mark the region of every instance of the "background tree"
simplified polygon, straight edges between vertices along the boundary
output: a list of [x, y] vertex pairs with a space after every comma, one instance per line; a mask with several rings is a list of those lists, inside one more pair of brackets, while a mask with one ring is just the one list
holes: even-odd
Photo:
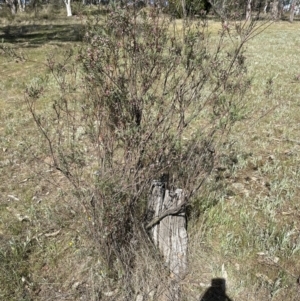
[[6, 0], [6, 3], [10, 9], [11, 12], [14, 16], [17, 12], [18, 8], [18, 0]]
[[292, 0], [290, 4], [290, 13], [289, 18], [290, 22], [293, 22], [295, 13], [295, 10], [296, 0]]
[[71, 1], [72, 0], [63, 0], [66, 7], [67, 12], [67, 16], [69, 17], [72, 16]]
[[283, 1], [281, 0], [277, 0], [279, 1], [274, 1], [270, 3], [271, 7], [272, 17], [274, 20], [278, 20], [282, 18], [283, 12]]
[[250, 20], [255, 13], [255, 18], [258, 18], [261, 12], [263, 11], [264, 3], [262, 0], [253, 1], [253, 0], [242, 1], [238, 1], [232, 0], [233, 1], [213, 0], [209, 0], [214, 12], [224, 21], [230, 19], [239, 20], [243, 19]]
[[247, 0], [246, 9], [246, 18], [247, 22], [249, 20], [251, 20], [252, 8], [252, 0]]

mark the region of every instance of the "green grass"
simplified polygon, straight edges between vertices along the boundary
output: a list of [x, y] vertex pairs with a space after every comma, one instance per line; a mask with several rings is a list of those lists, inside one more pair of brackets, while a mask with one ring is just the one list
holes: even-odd
[[[198, 279], [203, 272], [207, 281], [214, 276], [222, 276], [221, 267], [225, 264], [228, 274], [228, 291], [234, 300], [296, 300], [298, 295], [296, 281], [299, 269], [300, 242], [298, 233], [299, 225], [298, 213], [299, 181], [299, 140], [298, 136], [299, 122], [299, 92], [300, 84], [297, 78], [300, 59], [293, 51], [298, 44], [296, 25], [278, 21], [248, 44], [246, 54], [249, 64], [249, 73], [254, 76], [251, 94], [250, 111], [256, 112], [247, 122], [237, 125], [230, 138], [235, 141], [238, 161], [227, 181], [226, 190], [219, 197], [220, 203], [205, 212], [202, 217], [204, 226], [202, 234], [194, 234], [209, 251], [204, 253], [200, 245], [193, 251], [193, 266]], [[242, 154], [252, 154], [245, 159]], [[198, 224], [193, 229], [197, 233]], [[196, 276], [192, 272], [191, 279]], [[206, 274], [206, 268], [211, 271]]]
[[[299, 76], [300, 56], [296, 54], [299, 44], [297, 23], [277, 22], [247, 44], [246, 54], [249, 74], [253, 78], [252, 87], [249, 96], [249, 118], [236, 125], [229, 139], [234, 144], [234, 164], [218, 174], [213, 174], [203, 191], [203, 195], [197, 203], [203, 210], [198, 219], [189, 224], [190, 245], [189, 250], [190, 272], [183, 281], [185, 300], [197, 300], [209, 285], [212, 278], [226, 277], [228, 295], [234, 300], [298, 300], [299, 292], [296, 282], [300, 268], [299, 209], [300, 143], [299, 132], [300, 110], [299, 106], [300, 83]], [[45, 73], [45, 62], [47, 54], [55, 53], [59, 58], [63, 51], [78, 44], [80, 39], [77, 33], [81, 33], [81, 23], [71, 18], [67, 21], [36, 21], [34, 25], [21, 22], [15, 25], [1, 24], [0, 35], [6, 44], [26, 57], [26, 61], [0, 56], [0, 260], [0, 300], [97, 300], [99, 291], [110, 291], [114, 289], [105, 277], [106, 273], [102, 268], [88, 230], [87, 215], [84, 208], [74, 200], [71, 190], [61, 175], [49, 167], [48, 160], [38, 148], [40, 137], [34, 127], [24, 99], [24, 88], [32, 79]], [[213, 27], [216, 32], [219, 24], [213, 22]], [[74, 36], [70, 29], [75, 27]]]

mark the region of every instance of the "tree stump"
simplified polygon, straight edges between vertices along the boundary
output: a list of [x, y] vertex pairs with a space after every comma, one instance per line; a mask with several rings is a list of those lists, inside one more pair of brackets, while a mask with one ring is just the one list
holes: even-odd
[[173, 300], [180, 300], [180, 295], [179, 280], [183, 278], [187, 271], [187, 248], [188, 242], [186, 226], [186, 216], [185, 207], [186, 203], [182, 189], [177, 189], [173, 192], [171, 192], [165, 188], [165, 184], [155, 180], [152, 185], [151, 194], [148, 203], [148, 215], [152, 220], [146, 225], [146, 229], [149, 230], [151, 238], [156, 246], [162, 254], [167, 268], [169, 269], [172, 283], [168, 290], [168, 299]]

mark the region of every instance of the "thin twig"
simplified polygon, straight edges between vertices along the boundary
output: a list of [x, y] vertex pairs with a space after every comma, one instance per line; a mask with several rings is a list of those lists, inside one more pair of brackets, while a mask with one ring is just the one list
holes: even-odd
[[172, 215], [178, 215], [178, 214], [183, 212], [186, 204], [186, 202], [183, 202], [182, 204], [174, 208], [169, 209], [165, 211], [159, 216], [155, 218], [149, 223], [146, 226], [146, 230], [148, 230], [157, 224], [164, 218], [167, 216]]

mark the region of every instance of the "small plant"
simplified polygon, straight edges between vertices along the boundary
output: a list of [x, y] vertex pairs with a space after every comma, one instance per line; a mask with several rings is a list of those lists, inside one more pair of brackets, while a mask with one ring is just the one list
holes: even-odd
[[[0, 291], [0, 295], [3, 299], [10, 300], [30, 300], [30, 289], [26, 288], [25, 280], [30, 278], [29, 277], [30, 266], [28, 262], [28, 256], [32, 249], [32, 243], [28, 238], [23, 241], [19, 241], [12, 239], [6, 244], [1, 246], [0, 251], [0, 267], [1, 273], [0, 279], [2, 284], [6, 291]], [[14, 291], [14, 297], [8, 294]]]

